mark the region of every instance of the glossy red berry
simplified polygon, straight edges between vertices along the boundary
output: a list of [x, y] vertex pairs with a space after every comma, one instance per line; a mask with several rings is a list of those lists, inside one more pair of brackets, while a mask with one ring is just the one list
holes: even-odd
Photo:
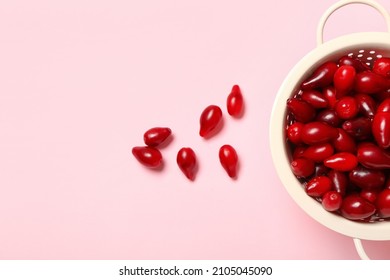
[[191, 148], [187, 147], [183, 147], [178, 151], [176, 160], [179, 167], [186, 177], [190, 180], [194, 180], [196, 174], [195, 174], [197, 166], [197, 162], [195, 153]]
[[346, 171], [350, 171], [354, 169], [358, 164], [358, 162], [357, 158], [354, 154], [346, 152], [341, 152], [333, 155], [324, 160], [324, 165], [332, 169], [345, 172]]
[[386, 149], [390, 147], [390, 112], [377, 112], [374, 117], [372, 123], [372, 135], [374, 136], [375, 140], [379, 147]]
[[316, 116], [316, 119], [314, 120], [318, 121], [323, 122], [329, 125], [334, 127], [338, 127], [340, 124], [341, 120], [338, 116], [336, 112], [332, 109], [325, 109], [320, 111], [319, 111]]
[[322, 197], [322, 205], [324, 209], [331, 212], [336, 211], [341, 207], [342, 201], [342, 196], [339, 192], [335, 191], [327, 191]]
[[382, 57], [375, 60], [373, 66], [372, 71], [376, 73], [385, 77], [390, 78], [390, 58], [388, 57]]
[[359, 194], [361, 197], [374, 204], [376, 201], [378, 197], [380, 190], [378, 189], [362, 189]]
[[367, 168], [376, 169], [390, 169], [390, 152], [384, 150], [373, 143], [369, 142], [365, 142], [358, 145], [357, 154], [357, 158], [360, 164], [361, 164]]
[[390, 189], [383, 189], [379, 194], [376, 201], [376, 206], [378, 210], [378, 213], [380, 217], [386, 218], [390, 217]]
[[335, 110], [339, 118], [344, 119], [351, 119], [355, 117], [358, 113], [359, 111], [358, 104], [353, 96], [342, 96], [338, 101], [335, 106]]
[[243, 96], [240, 88], [238, 85], [234, 85], [230, 93], [227, 98], [227, 110], [229, 114], [230, 115], [234, 117], [240, 117], [243, 111]]
[[214, 105], [210, 105], [204, 109], [200, 117], [200, 126], [199, 135], [202, 137], [207, 137], [211, 135], [211, 131], [212, 133], [220, 123], [222, 120], [222, 111], [219, 106]]
[[371, 128], [372, 122], [369, 118], [363, 117], [358, 117], [356, 118], [344, 121], [341, 127], [343, 129], [356, 140], [359, 141], [365, 140], [370, 138], [372, 134], [372, 130]]
[[328, 177], [332, 182], [332, 189], [339, 193], [343, 196], [346, 194], [349, 183], [349, 181], [348, 177], [345, 172], [334, 170], [333, 169], [329, 171], [327, 175]]
[[144, 146], [138, 146], [132, 148], [132, 153], [137, 160], [142, 164], [147, 167], [154, 168], [160, 167], [162, 163], [162, 156], [161, 152], [157, 149], [152, 147]]
[[289, 111], [294, 117], [295, 120], [299, 122], [306, 123], [314, 119], [316, 114], [314, 107], [313, 107], [308, 103], [306, 101], [295, 98], [290, 98], [292, 99], [287, 100], [287, 107]]
[[307, 144], [310, 145], [321, 143], [324, 143], [332, 140], [338, 137], [339, 134], [337, 128], [331, 126], [325, 123], [315, 121], [317, 122], [310, 122], [304, 125], [302, 129], [301, 136], [302, 141]]
[[334, 75], [333, 80], [336, 91], [337, 97], [339, 98], [347, 94], [353, 89], [356, 73], [356, 71], [354, 67], [349, 65], [341, 65], [336, 71]]
[[303, 158], [297, 158], [293, 160], [290, 165], [293, 173], [294, 173], [294, 175], [300, 178], [304, 178], [308, 177], [314, 173], [315, 169], [315, 165], [314, 161], [309, 159]]
[[299, 122], [296, 122], [292, 124], [287, 128], [287, 132], [286, 132], [288, 140], [292, 143], [296, 144], [300, 144], [302, 143], [302, 139], [301, 137], [302, 131], [304, 124]]
[[382, 91], [388, 90], [390, 87], [390, 80], [383, 76], [373, 72], [369, 71], [365, 71], [356, 74], [355, 82], [354, 87], [355, 91], [361, 93], [373, 94], [378, 93]]
[[302, 83], [301, 88], [304, 90], [319, 88], [328, 86], [329, 85], [333, 82], [333, 77], [335, 73], [338, 68], [336, 63], [331, 61], [329, 61], [322, 64], [313, 71], [312, 75], [308, 78]]
[[339, 63], [340, 67], [344, 65], [348, 65], [353, 67], [354, 69], [355, 67], [356, 72], [360, 72], [365, 71], [370, 69], [367, 64], [366, 64], [357, 58], [353, 58], [348, 56], [344, 56], [339, 59]]
[[316, 90], [305, 90], [307, 91], [303, 91], [301, 95], [301, 99], [305, 101], [313, 107], [317, 109], [324, 108], [325, 108], [328, 106], [328, 102], [327, 100], [322, 93]]
[[346, 197], [345, 197], [340, 208], [340, 212], [342, 216], [348, 219], [353, 220], [361, 220], [367, 218], [368, 218], [374, 214], [376, 210], [376, 208], [373, 204], [361, 197], [357, 195], [350, 195]]
[[327, 101], [328, 105], [328, 108], [333, 109], [337, 101], [336, 92], [335, 88], [332, 86], [327, 86], [329, 87], [325, 87], [322, 92], [324, 96], [324, 97]]
[[334, 154], [334, 149], [332, 145], [328, 143], [321, 143], [313, 145], [312, 145], [307, 148], [303, 153], [302, 156], [315, 162], [322, 162], [329, 157]]
[[236, 150], [230, 145], [224, 145], [220, 148], [219, 153], [219, 155], [220, 163], [227, 173], [229, 177], [234, 178], [238, 177], [237, 176], [237, 170], [238, 156]]
[[385, 183], [386, 177], [385, 173], [381, 170], [369, 169], [363, 166], [359, 165], [358, 166], [349, 172], [349, 176], [350, 182], [359, 187], [363, 189], [377, 189], [382, 187]]
[[353, 137], [344, 130], [345, 129], [338, 128], [338, 130], [339, 134], [337, 138], [333, 139], [332, 144], [336, 151], [339, 152], [344, 152], [355, 153], [357, 149], [356, 143]]
[[390, 97], [386, 98], [381, 101], [380, 102], [379, 107], [378, 105], [377, 112], [380, 113], [390, 113]]
[[366, 117], [372, 119], [375, 114], [377, 105], [376, 102], [371, 95], [360, 93], [354, 96], [357, 103], [359, 112], [363, 114]]
[[156, 147], [162, 143], [170, 136], [172, 132], [170, 128], [166, 127], [155, 127], [148, 130], [144, 133], [144, 140], [145, 144], [152, 147]]
[[314, 197], [320, 197], [324, 195], [324, 194], [332, 189], [332, 183], [330, 179], [326, 176], [317, 176], [310, 180], [305, 186], [305, 190], [308, 195]]

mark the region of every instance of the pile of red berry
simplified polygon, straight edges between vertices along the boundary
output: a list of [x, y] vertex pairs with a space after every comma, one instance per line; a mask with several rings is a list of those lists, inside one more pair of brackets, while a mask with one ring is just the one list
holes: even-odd
[[[161, 168], [163, 161], [163, 157], [158, 146], [167, 140], [172, 134], [172, 130], [167, 127], [155, 127], [148, 130], [144, 133], [144, 140], [145, 146], [137, 146], [132, 148], [132, 153], [139, 162], [147, 167], [157, 169]], [[210, 105], [203, 110], [200, 117], [200, 124], [199, 135], [204, 138], [207, 139], [215, 135], [218, 131], [217, 127], [221, 124], [223, 115], [221, 108], [216, 105]], [[194, 180], [197, 167], [197, 161], [195, 153], [193, 149], [189, 147], [183, 147], [178, 151], [176, 159], [177, 164], [180, 169], [189, 180]], [[230, 178], [237, 178], [237, 168], [238, 158], [236, 150], [230, 145], [225, 144], [219, 148], [219, 159], [222, 166], [225, 170]], [[229, 95], [228, 95], [226, 104], [229, 115], [237, 118], [241, 117], [243, 110], [243, 98], [239, 85], [234, 85]]]
[[390, 219], [390, 57], [379, 57], [369, 65], [362, 62], [358, 57], [344, 56], [335, 61], [328, 61], [322, 64], [309, 75], [302, 83], [299, 89], [293, 97], [287, 100], [287, 117], [286, 138], [292, 154], [291, 166], [292, 172], [302, 183], [307, 194], [320, 202], [326, 210], [336, 213], [350, 220], [363, 221], [381, 221]]

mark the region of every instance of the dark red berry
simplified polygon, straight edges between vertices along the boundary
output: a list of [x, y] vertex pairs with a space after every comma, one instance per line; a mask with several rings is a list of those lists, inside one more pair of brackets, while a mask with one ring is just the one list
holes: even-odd
[[209, 105], [211, 106], [206, 107], [202, 113], [200, 117], [200, 128], [199, 133], [201, 137], [208, 137], [212, 131], [214, 131], [218, 125], [222, 120], [222, 111], [219, 106], [213, 105]]
[[177, 156], [177, 163], [179, 167], [181, 170], [189, 180], [194, 180], [195, 178], [195, 174], [197, 163], [195, 152], [190, 148], [188, 147], [183, 147], [178, 151]]
[[161, 166], [162, 162], [162, 155], [160, 151], [158, 149], [151, 147], [146, 146], [146, 147], [141, 146], [137, 146], [132, 148], [132, 153], [137, 160], [142, 164], [148, 167], [152, 168], [156, 168]]
[[172, 132], [170, 128], [166, 127], [155, 127], [148, 130], [144, 133], [144, 141], [146, 145], [154, 147], [159, 145], [165, 141], [171, 134]]
[[237, 176], [237, 170], [238, 156], [236, 150], [230, 145], [224, 145], [220, 148], [219, 153], [219, 155], [220, 163], [227, 173], [229, 177], [234, 178], [238, 177]]

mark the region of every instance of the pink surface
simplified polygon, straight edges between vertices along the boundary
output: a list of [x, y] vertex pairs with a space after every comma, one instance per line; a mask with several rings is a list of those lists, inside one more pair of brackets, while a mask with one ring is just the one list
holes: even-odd
[[[351, 239], [329, 230], [308, 217], [290, 198], [277, 177], [270, 157], [268, 127], [271, 108], [278, 89], [288, 72], [304, 55], [315, 47], [315, 30], [320, 16], [335, 1], [172, 1], [85, 1], [32, 1], [2, 1], [0, 12], [0, 190], [0, 259], [358, 259]], [[377, 12], [367, 6], [355, 5], [340, 10], [330, 20], [325, 32], [326, 39], [356, 31], [385, 31], [384, 22]], [[131, 154], [131, 147], [143, 144], [142, 136], [145, 130], [154, 126], [169, 126], [173, 131], [173, 140], [162, 151], [165, 162], [163, 170], [159, 172], [149, 170], [140, 165]], [[198, 121], [201, 111], [209, 104], [220, 105], [224, 113], [224, 126], [219, 134], [207, 141], [198, 136]], [[188, 181], [176, 166], [176, 153], [183, 146], [193, 147], [199, 159], [199, 170], [195, 182]], [[222, 144], [232, 144], [240, 156], [239, 178], [231, 181], [219, 164], [218, 149]], [[246, 105], [245, 115], [237, 121], [226, 114], [225, 100], [233, 84], [241, 85]], [[364, 241], [367, 251], [372, 258], [389, 259], [390, 242]], [[380, 0], [382, 4], [390, 11], [390, 1]]]

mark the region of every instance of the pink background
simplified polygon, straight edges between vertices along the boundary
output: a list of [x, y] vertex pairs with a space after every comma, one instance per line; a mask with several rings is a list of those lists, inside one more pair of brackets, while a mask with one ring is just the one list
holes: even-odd
[[[329, 230], [308, 217], [290, 198], [277, 177], [270, 157], [268, 128], [271, 107], [279, 87], [289, 70], [307, 53], [315, 47], [315, 30], [320, 16], [335, 1], [331, 0], [261, 1], [130, 1], [86, 0], [52, 1], [2, 0], [0, 13], [0, 259], [358, 259], [351, 239]], [[330, 19], [325, 32], [326, 39], [357, 31], [386, 31], [384, 21], [374, 9], [360, 5], [353, 5], [339, 11]], [[149, 170], [140, 165], [131, 154], [131, 147], [143, 144], [143, 131], [155, 126], [168, 126], [174, 131], [172, 141], [161, 150], [165, 161], [164, 169], [159, 172]], [[198, 122], [201, 111], [210, 104], [220, 105], [224, 113], [224, 126], [219, 134], [207, 141], [198, 136]], [[183, 146], [193, 147], [199, 159], [199, 170], [195, 182], [188, 181], [176, 166], [176, 153]], [[218, 149], [222, 144], [231, 144], [236, 148], [240, 158], [239, 178], [235, 181], [230, 179], [219, 164]], [[237, 121], [226, 114], [225, 100], [233, 84], [241, 85], [246, 105], [245, 115]], [[364, 241], [367, 252], [373, 259], [390, 259], [390, 242]], [[390, 10], [390, 1], [380, 0], [381, 4]]]

